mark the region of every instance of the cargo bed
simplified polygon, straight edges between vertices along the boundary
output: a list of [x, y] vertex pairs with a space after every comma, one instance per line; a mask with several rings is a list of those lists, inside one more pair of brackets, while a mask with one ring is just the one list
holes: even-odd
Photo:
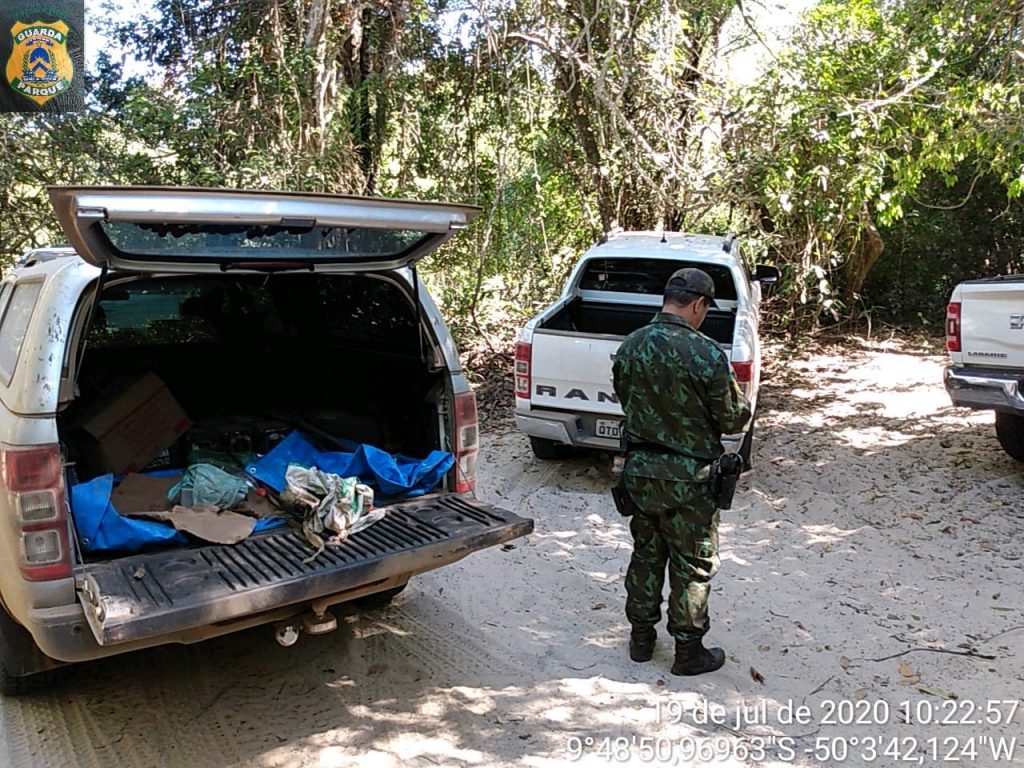
[[354, 535], [337, 548], [329, 547], [308, 563], [303, 562], [315, 552], [298, 529], [289, 527], [258, 534], [235, 545], [170, 550], [78, 566], [75, 574], [76, 588], [90, 626], [100, 645], [114, 645], [234, 619], [337, 594], [398, 576], [415, 574], [449, 564], [473, 552], [531, 533], [533, 522], [474, 499], [455, 494], [439, 494], [393, 505], [381, 521]]

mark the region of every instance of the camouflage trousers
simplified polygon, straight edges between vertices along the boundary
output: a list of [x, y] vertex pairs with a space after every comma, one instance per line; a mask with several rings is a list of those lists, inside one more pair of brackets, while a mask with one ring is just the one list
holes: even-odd
[[626, 478], [633, 499], [644, 513], [632, 516], [630, 525], [634, 547], [626, 578], [626, 615], [633, 627], [639, 629], [654, 627], [661, 619], [662, 594], [667, 566], [670, 586], [668, 602], [668, 633], [676, 639], [684, 642], [701, 638], [709, 629], [708, 600], [711, 580], [720, 565], [718, 553], [718, 529], [719, 515], [706, 484], [686, 484], [642, 478]]

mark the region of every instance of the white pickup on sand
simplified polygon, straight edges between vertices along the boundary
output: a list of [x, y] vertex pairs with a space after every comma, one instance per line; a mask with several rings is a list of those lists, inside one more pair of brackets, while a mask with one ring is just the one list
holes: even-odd
[[1024, 275], [1015, 275], [963, 282], [955, 287], [947, 308], [946, 323], [947, 349], [953, 363], [944, 370], [944, 382], [953, 404], [980, 410], [995, 410], [996, 434], [1002, 448], [1016, 461], [1024, 461]]
[[[779, 273], [775, 268], [759, 265], [753, 275], [748, 272], [735, 238], [678, 233], [620, 232], [609, 236], [585, 252], [574, 269], [560, 298], [527, 323], [517, 343], [515, 357], [515, 415], [517, 427], [529, 436], [534, 455], [544, 459], [564, 458], [574, 446], [618, 451], [622, 412], [612, 385], [612, 360], [624, 336], [647, 323], [661, 307], [664, 285], [676, 269], [699, 267], [714, 279], [716, 302], [699, 330], [716, 341], [728, 355], [740, 385], [756, 410], [762, 351], [758, 335], [761, 284], [775, 283]], [[749, 467], [754, 418], [744, 432], [723, 438], [724, 448], [739, 451]]]

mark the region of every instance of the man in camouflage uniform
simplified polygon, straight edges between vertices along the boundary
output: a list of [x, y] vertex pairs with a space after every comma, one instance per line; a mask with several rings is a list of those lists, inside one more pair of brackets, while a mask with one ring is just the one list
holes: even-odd
[[721, 668], [725, 655], [721, 648], [705, 649], [702, 639], [709, 627], [707, 604], [711, 579], [718, 568], [718, 511], [707, 481], [711, 462], [721, 454], [721, 435], [741, 431], [752, 413], [734, 378], [726, 355], [714, 341], [698, 331], [714, 298], [714, 282], [705, 271], [691, 268], [676, 271], [665, 286], [663, 308], [649, 324], [626, 336], [613, 362], [614, 386], [624, 411], [628, 455], [624, 467], [625, 486], [640, 512], [630, 519], [634, 548], [626, 577], [626, 614], [632, 625], [629, 656], [640, 663], [652, 659], [656, 636], [655, 625], [659, 622], [666, 565], [669, 573], [668, 631], [677, 641], [673, 675], [695, 675]]

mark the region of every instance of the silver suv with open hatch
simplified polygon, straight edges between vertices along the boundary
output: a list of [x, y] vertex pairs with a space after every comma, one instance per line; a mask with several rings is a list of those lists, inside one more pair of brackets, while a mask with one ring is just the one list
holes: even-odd
[[[4, 277], [0, 294], [0, 690], [12, 694], [49, 679], [63, 665], [167, 643], [189, 643], [272, 622], [280, 643], [293, 643], [299, 631], [322, 632], [333, 627], [329, 606], [359, 598], [389, 599], [417, 574], [528, 533], [533, 522], [473, 498], [478, 440], [476, 407], [450, 333], [416, 272], [416, 262], [470, 223], [479, 210], [468, 206], [310, 194], [162, 188], [56, 187], [49, 194], [71, 246], [32, 253]], [[404, 458], [446, 452], [453, 467], [421, 496], [383, 500], [384, 519], [315, 556], [302, 531], [288, 525], [256, 533], [232, 545], [199, 541], [136, 552], [98, 551], [76, 525], [71, 489], [97, 476], [178, 466], [195, 447], [266, 451], [295, 429], [326, 447], [366, 444]], [[141, 391], [144, 395], [110, 417], [109, 405]], [[168, 436], [154, 457], [153, 440]]]

